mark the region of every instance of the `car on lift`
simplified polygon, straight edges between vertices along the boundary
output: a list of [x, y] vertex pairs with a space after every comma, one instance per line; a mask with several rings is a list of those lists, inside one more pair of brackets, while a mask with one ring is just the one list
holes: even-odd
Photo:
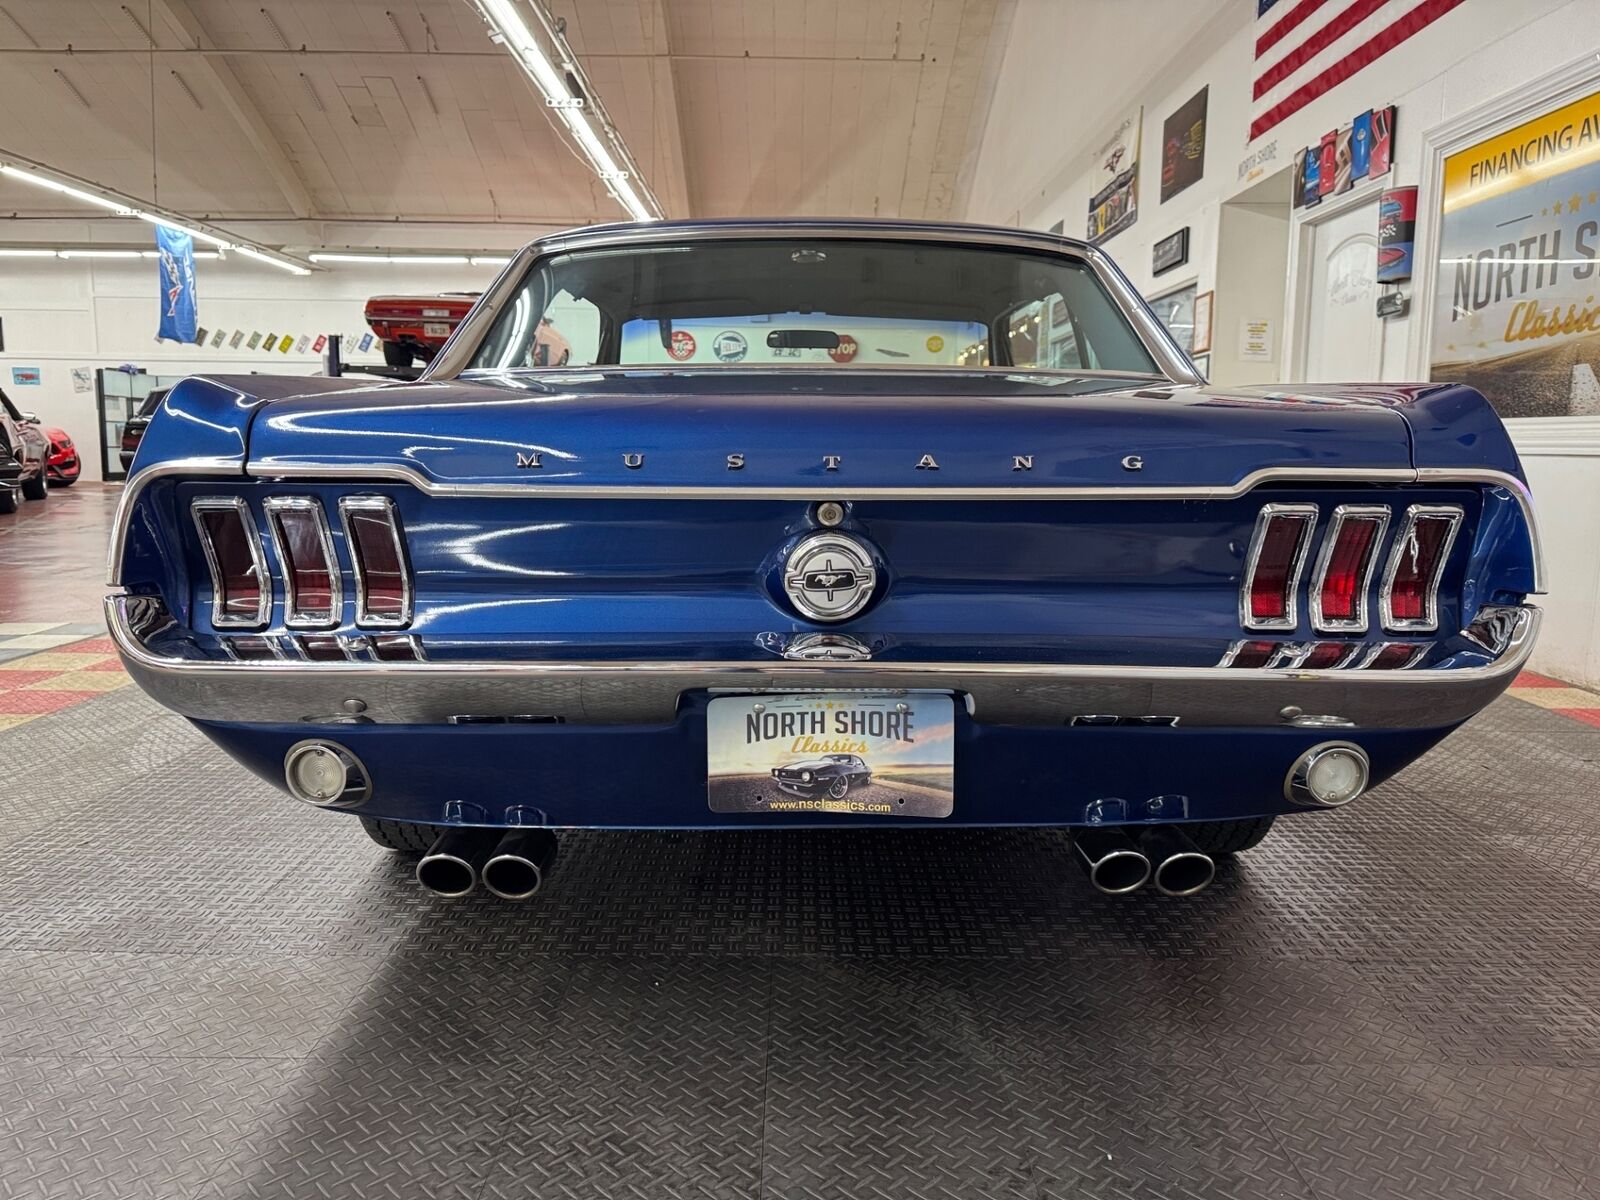
[[41, 500], [48, 495], [47, 468], [49, 453], [49, 441], [41, 429], [38, 416], [20, 411], [4, 391], [0, 389], [0, 513], [16, 512], [20, 499]]
[[[414, 384], [236, 375], [181, 381], [152, 419], [114, 526], [108, 624], [132, 679], [256, 773], [312, 807], [355, 815], [381, 844], [419, 853], [418, 880], [440, 894], [531, 895], [545, 875], [558, 829], [1042, 826], [1070, 829], [1077, 859], [1102, 892], [1198, 892], [1222, 857], [1255, 846], [1280, 816], [1322, 821], [1350, 802], [1392, 803], [1378, 787], [1503, 693], [1532, 650], [1543, 582], [1530, 494], [1506, 429], [1478, 392], [1449, 382], [1210, 387], [1102, 248], [1036, 230], [878, 221], [717, 221], [588, 228], [542, 239], [523, 250]], [[873, 762], [873, 797], [857, 805], [771, 803], [771, 770], [829, 753]], [[545, 318], [560, 324], [569, 351], [560, 367], [539, 349]]]
[[48, 445], [47, 470], [47, 482], [50, 487], [67, 487], [77, 482], [81, 474], [81, 460], [71, 436], [63, 429], [51, 427], [45, 429]]
[[835, 800], [844, 798], [852, 788], [864, 786], [871, 782], [871, 771], [860, 755], [848, 753], [833, 753], [772, 768], [772, 776], [779, 788], [799, 795], [812, 796], [823, 793]]
[[381, 295], [370, 298], [365, 305], [364, 315], [367, 323], [381, 344], [386, 364], [391, 367], [409, 368], [417, 361], [430, 362], [471, 309], [478, 293], [463, 292], [428, 295]]

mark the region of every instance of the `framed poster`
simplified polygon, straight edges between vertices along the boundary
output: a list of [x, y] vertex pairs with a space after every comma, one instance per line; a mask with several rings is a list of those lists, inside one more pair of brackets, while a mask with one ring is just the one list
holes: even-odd
[[1087, 241], [1099, 244], [1132, 225], [1137, 219], [1138, 191], [1138, 154], [1143, 108], [1137, 108], [1130, 116], [1124, 119], [1096, 152], [1094, 167], [1097, 189], [1090, 199], [1087, 226]]
[[1483, 393], [1503, 418], [1600, 414], [1595, 364], [1600, 358], [1600, 183], [1600, 97], [1597, 91], [1446, 157], [1442, 163], [1437, 271], [1430, 316], [1430, 378], [1469, 384]]
[[1163, 203], [1200, 180], [1203, 174], [1205, 145], [1208, 87], [1204, 87], [1163, 122], [1162, 134], [1162, 161], [1160, 199]]
[[1156, 316], [1185, 353], [1193, 353], [1194, 349], [1196, 285], [1192, 284], [1185, 287], [1150, 300], [1150, 305]]
[[1192, 344], [1190, 353], [1206, 353], [1211, 350], [1214, 291], [1208, 291], [1198, 295], [1195, 300]]

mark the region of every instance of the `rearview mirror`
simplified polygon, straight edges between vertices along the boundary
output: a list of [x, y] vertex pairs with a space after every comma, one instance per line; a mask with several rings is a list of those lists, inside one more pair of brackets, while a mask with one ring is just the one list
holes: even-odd
[[816, 329], [770, 330], [766, 340], [769, 348], [778, 349], [821, 349], [831, 351], [837, 349], [840, 343], [840, 335], [835, 331]]

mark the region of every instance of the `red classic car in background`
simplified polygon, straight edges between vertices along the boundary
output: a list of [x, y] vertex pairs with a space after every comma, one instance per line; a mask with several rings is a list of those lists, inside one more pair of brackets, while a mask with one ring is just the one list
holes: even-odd
[[477, 300], [477, 293], [443, 293], [429, 296], [388, 295], [372, 297], [365, 306], [365, 319], [382, 344], [386, 364], [397, 367], [409, 367], [418, 359], [429, 363]]
[[48, 485], [60, 487], [70, 486], [77, 481], [81, 473], [81, 461], [70, 435], [60, 428], [49, 428], [44, 431], [49, 441], [46, 476]]

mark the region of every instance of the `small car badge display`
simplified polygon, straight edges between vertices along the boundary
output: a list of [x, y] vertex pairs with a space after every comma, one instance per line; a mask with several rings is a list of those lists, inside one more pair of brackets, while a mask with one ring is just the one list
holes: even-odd
[[870, 601], [876, 588], [877, 575], [870, 550], [849, 534], [830, 531], [805, 537], [789, 554], [783, 572], [784, 590], [798, 612], [811, 620], [829, 622], [846, 620], [860, 612]]

